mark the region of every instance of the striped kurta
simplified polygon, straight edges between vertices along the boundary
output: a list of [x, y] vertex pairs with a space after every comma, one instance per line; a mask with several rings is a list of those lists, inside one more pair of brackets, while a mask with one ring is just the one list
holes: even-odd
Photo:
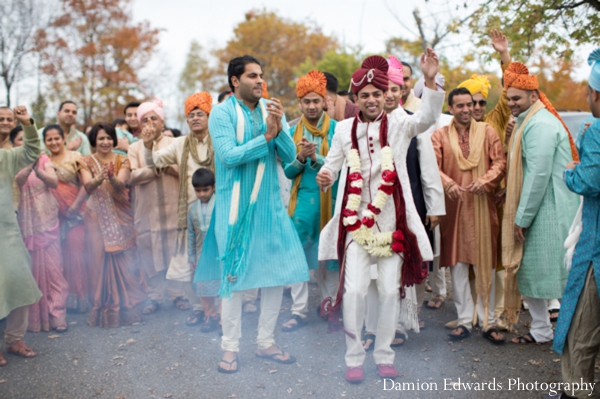
[[[240, 145], [236, 142], [237, 115], [236, 110], [237, 97], [232, 96], [212, 109], [209, 121], [209, 129], [213, 142], [216, 159], [216, 197], [214, 213], [208, 234], [214, 233], [219, 257], [225, 254], [227, 245], [230, 209], [233, 187], [238, 170], [241, 174], [241, 186], [238, 216], [242, 217], [248, 206], [259, 160], [266, 156], [266, 167], [250, 227], [248, 247], [241, 269], [247, 271], [231, 284], [231, 291], [238, 291], [256, 288], [278, 286], [306, 281], [309, 279], [307, 262], [298, 236], [282, 202], [277, 169], [277, 157], [288, 163], [292, 162], [296, 155], [296, 149], [286, 121], [282, 121], [283, 129], [276, 138], [267, 143], [265, 138], [266, 126], [258, 106], [252, 111], [240, 101], [239, 104], [244, 115], [244, 144]], [[221, 266], [215, 260], [215, 252], [205, 248], [201, 256], [199, 268], [209, 275], [214, 276], [214, 268]], [[201, 272], [196, 275], [196, 281], [202, 281]], [[206, 237], [206, 245], [211, 241], [211, 237]]]

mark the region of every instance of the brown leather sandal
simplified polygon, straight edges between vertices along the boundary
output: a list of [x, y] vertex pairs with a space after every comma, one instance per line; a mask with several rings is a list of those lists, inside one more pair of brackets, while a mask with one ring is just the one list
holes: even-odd
[[33, 349], [29, 347], [21, 340], [20, 340], [15, 343], [6, 349], [6, 352], [9, 353], [19, 356], [27, 358], [32, 358], [37, 356], [37, 354]]
[[7, 365], [7, 361], [6, 360], [0, 352], [0, 367], [6, 366]]

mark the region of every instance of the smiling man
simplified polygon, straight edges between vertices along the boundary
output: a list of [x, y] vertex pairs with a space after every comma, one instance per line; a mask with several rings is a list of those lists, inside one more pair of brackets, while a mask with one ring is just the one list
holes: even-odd
[[363, 364], [366, 354], [360, 336], [364, 321], [365, 299], [370, 281], [370, 268], [372, 257], [376, 259], [378, 275], [379, 314], [389, 316], [379, 318], [374, 346], [374, 358], [381, 378], [395, 378], [394, 353], [390, 346], [394, 337], [399, 301], [399, 287], [422, 283], [422, 260], [433, 260], [433, 254], [424, 227], [416, 210], [406, 169], [406, 153], [412, 137], [424, 132], [435, 123], [443, 105], [443, 93], [435, 92], [434, 77], [438, 70], [439, 62], [433, 49], [427, 49], [426, 55], [421, 54], [421, 68], [425, 77], [426, 85], [421, 110], [410, 117], [403, 112], [393, 112], [388, 115], [384, 110], [384, 94], [388, 89], [388, 64], [385, 58], [378, 56], [368, 57], [352, 75], [351, 87], [361, 111], [358, 116], [338, 123], [331, 148], [324, 165], [316, 178], [322, 189], [329, 189], [340, 174], [340, 179], [335, 216], [323, 230], [319, 250], [319, 260], [339, 259], [340, 263], [340, 286], [335, 300], [325, 301], [331, 329], [340, 328], [339, 314], [343, 306], [344, 328], [346, 332], [346, 380], [353, 383], [361, 382], [364, 378]]
[[[580, 202], [578, 196], [569, 190], [562, 178], [565, 164], [578, 159], [577, 151], [566, 126], [546, 96], [540, 92], [537, 76], [531, 75], [525, 65], [513, 62], [505, 72], [505, 86], [507, 90], [508, 104], [517, 123], [510, 139], [506, 199], [502, 228], [502, 260], [507, 273], [506, 280], [505, 307], [509, 324], [516, 322], [516, 312], [520, 302], [519, 294], [526, 298], [532, 319], [530, 332], [515, 338], [511, 342], [520, 344], [552, 342], [554, 335], [548, 312], [547, 300], [562, 297], [566, 285], [568, 272], [563, 265], [565, 252], [564, 243]], [[518, 282], [518, 289], [508, 290], [511, 286], [515, 287]]]
[[[491, 126], [473, 119], [473, 99], [471, 93], [465, 88], [458, 88], [451, 91], [448, 96], [448, 109], [453, 116], [450, 125], [439, 129], [433, 133], [432, 140], [446, 196], [446, 216], [442, 218], [440, 225], [441, 235], [441, 248], [440, 267], [451, 267], [452, 282], [458, 316], [457, 328], [449, 334], [451, 339], [461, 339], [468, 338], [474, 323], [475, 302], [477, 305], [477, 315], [483, 327], [483, 336], [495, 344], [504, 343], [504, 338], [494, 326], [494, 269], [497, 263], [499, 224], [494, 198], [494, 190], [505, 175], [506, 161], [499, 136]], [[469, 268], [474, 270], [476, 277], [476, 293], [471, 292], [469, 284]]]
[[[328, 153], [337, 123], [324, 111], [327, 80], [325, 75], [319, 71], [311, 71], [310, 73], [299, 78], [296, 87], [299, 105], [302, 116], [295, 129], [294, 138], [297, 148], [296, 159], [292, 162], [283, 164], [286, 177], [293, 180], [288, 210], [303, 246], [309, 268], [313, 270], [320, 268], [325, 269], [315, 273], [322, 301], [326, 298], [335, 296], [338, 278], [338, 263], [334, 261], [325, 262], [320, 266], [318, 260], [318, 245], [321, 230], [332, 217], [333, 201], [331, 190], [322, 192], [316, 182], [315, 177], [322, 166]], [[291, 309], [292, 317], [281, 329], [285, 332], [293, 331], [307, 324], [309, 291], [307, 282], [292, 284], [291, 291], [293, 303]]]
[[11, 130], [16, 127], [17, 121], [14, 115], [13, 110], [7, 107], [0, 107], [0, 149], [9, 150], [13, 148], [9, 138]]

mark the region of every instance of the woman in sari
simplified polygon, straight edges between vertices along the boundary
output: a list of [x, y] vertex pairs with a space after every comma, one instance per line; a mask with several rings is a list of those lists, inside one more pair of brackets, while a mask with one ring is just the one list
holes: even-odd
[[90, 144], [96, 148], [96, 153], [84, 157], [78, 160], [79, 178], [89, 196], [85, 213], [85, 239], [92, 309], [88, 318], [88, 325], [109, 328], [141, 321], [143, 303], [146, 299], [146, 284], [140, 272], [133, 217], [133, 212], [129, 199], [129, 191], [126, 186], [130, 173], [130, 166], [127, 157], [111, 152], [117, 144], [117, 135], [111, 124], [97, 123], [92, 128], [89, 134]]
[[67, 332], [66, 313], [66, 301], [68, 294], [68, 285], [63, 276], [62, 254], [60, 244], [60, 233], [58, 215], [58, 204], [49, 189], [58, 187], [58, 180], [55, 170], [48, 156], [44, 154], [34, 163], [17, 174], [15, 179], [20, 190], [20, 199], [18, 213], [18, 220], [25, 244], [30, 254], [31, 260], [31, 270], [41, 292], [42, 296], [39, 302], [30, 306], [28, 331], [32, 332], [49, 331], [53, 329], [59, 332]]
[[84, 247], [84, 230], [83, 217], [85, 209], [86, 192], [84, 187], [79, 183], [77, 161], [83, 156], [79, 153], [67, 150], [65, 146], [65, 137], [63, 129], [58, 125], [49, 125], [44, 129], [43, 136], [45, 146], [50, 152], [50, 158], [57, 171], [58, 181], [58, 187], [50, 190], [58, 202], [63, 262], [63, 274], [69, 286], [69, 294], [66, 304], [67, 308], [82, 313], [89, 311], [91, 306], [88, 297], [88, 278], [84, 251], [80, 250]]

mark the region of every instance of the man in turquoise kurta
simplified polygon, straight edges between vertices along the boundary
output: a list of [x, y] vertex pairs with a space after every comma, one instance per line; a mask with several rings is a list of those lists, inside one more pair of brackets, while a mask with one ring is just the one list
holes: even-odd
[[[570, 190], [583, 197], [583, 206], [580, 220], [576, 224], [579, 229], [572, 229], [580, 232], [578, 241], [569, 244], [575, 246], [566, 288], [557, 325], [553, 348], [558, 354], [562, 353], [561, 363], [563, 383], [580, 383], [580, 390], [565, 389], [570, 397], [583, 398], [590, 397], [593, 391], [598, 396], [598, 386], [595, 390], [581, 387], [581, 382], [592, 385], [595, 380], [594, 372], [595, 360], [600, 350], [600, 279], [600, 119], [594, 119], [592, 125], [578, 138], [581, 163], [569, 162], [564, 173], [564, 181]], [[599, 118], [600, 114], [600, 48], [593, 51], [587, 62], [592, 66], [587, 93], [588, 104], [595, 118]]]
[[[562, 178], [565, 165], [576, 157], [576, 150], [572, 151], [570, 136], [558, 115], [544, 94], [538, 91], [537, 77], [529, 75], [526, 67], [519, 63], [512, 63], [505, 73], [508, 101], [511, 111], [517, 122], [511, 142], [520, 140], [522, 167], [522, 187], [514, 222], [513, 232], [515, 239], [523, 245], [522, 259], [516, 276], [520, 294], [526, 298], [532, 319], [530, 332], [514, 339], [512, 343], [550, 342], [554, 336], [548, 313], [547, 299], [562, 298], [567, 278], [567, 272], [563, 266], [565, 251], [563, 244], [579, 205], [579, 198], [567, 188]], [[510, 174], [514, 172], [512, 158], [518, 156], [515, 143], [511, 143], [509, 166], [508, 190], [512, 190]]]
[[[5, 340], [7, 347], [7, 352], [18, 354], [25, 357], [35, 357], [35, 352], [21, 341], [27, 329], [29, 305], [39, 302], [41, 294], [30, 270], [30, 256], [24, 244], [13, 208], [12, 196], [13, 180], [18, 172], [34, 162], [40, 156], [40, 143], [35, 126], [25, 107], [16, 107], [15, 112], [15, 117], [24, 127], [24, 146], [8, 150], [0, 149], [0, 206], [3, 210], [0, 214], [0, 229], [2, 236], [0, 243], [0, 252], [2, 256], [0, 263], [0, 319], [7, 317], [7, 325], [5, 335]], [[0, 353], [0, 366], [6, 365], [6, 361]]]
[[[222, 320], [223, 334], [221, 346], [225, 353], [218, 370], [225, 373], [238, 372], [237, 355], [241, 333], [242, 291], [254, 288], [262, 288], [257, 344], [259, 348], [256, 355], [280, 363], [293, 363], [295, 359], [275, 346], [273, 334], [282, 300], [283, 285], [308, 281], [308, 268], [299, 239], [291, 221], [284, 208], [280, 193], [277, 170], [277, 156], [284, 162], [291, 163], [296, 155], [296, 150], [283, 115], [283, 109], [278, 100], [265, 101], [261, 99], [263, 86], [262, 71], [259, 61], [249, 55], [232, 59], [228, 68], [229, 84], [235, 94], [214, 108], [209, 123], [209, 129], [213, 142], [216, 158], [216, 198], [214, 212], [203, 253], [198, 267], [210, 277], [215, 264], [220, 263], [221, 274]], [[215, 262], [215, 251], [209, 251], [212, 229], [220, 262]]]
[[[296, 87], [299, 105], [302, 116], [295, 129], [294, 141], [298, 149], [296, 157], [292, 163], [283, 163], [285, 175], [293, 181], [288, 212], [291, 217], [302, 244], [309, 268], [315, 270], [319, 268], [318, 247], [320, 231], [331, 218], [333, 209], [332, 189], [322, 193], [316, 181], [316, 176], [323, 165], [335, 130], [336, 122], [324, 111], [327, 81], [325, 75], [317, 70], [299, 78]], [[308, 281], [292, 285], [291, 292], [293, 304], [291, 308], [292, 316], [290, 320], [283, 324], [282, 331], [290, 332], [307, 325], [305, 320], [308, 315]], [[315, 275], [321, 296], [320, 303], [326, 298], [335, 297], [339, 278], [339, 269], [337, 261], [323, 262], [322, 268]]]

